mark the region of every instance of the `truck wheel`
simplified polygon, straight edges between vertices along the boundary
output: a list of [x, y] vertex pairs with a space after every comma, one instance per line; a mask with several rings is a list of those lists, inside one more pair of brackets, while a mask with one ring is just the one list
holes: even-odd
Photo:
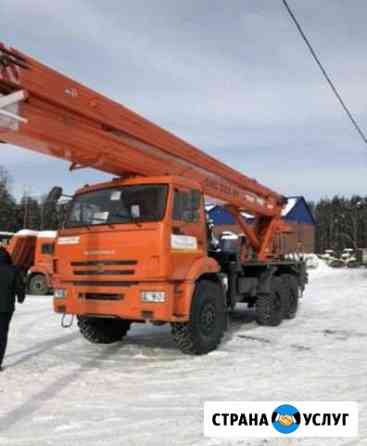
[[86, 339], [92, 343], [108, 344], [121, 341], [128, 331], [130, 327], [131, 323], [130, 321], [121, 319], [103, 318], [92, 317], [78, 316], [78, 326], [81, 333]]
[[286, 302], [286, 294], [284, 285], [282, 280], [278, 277], [272, 277], [270, 287], [270, 292], [262, 294], [257, 297], [256, 304], [256, 318], [259, 325], [272, 326], [277, 326], [281, 323], [284, 313]]
[[284, 280], [283, 280], [286, 292], [287, 297], [286, 299], [286, 303], [284, 311], [284, 317], [288, 319], [293, 319], [296, 315], [298, 309], [299, 295], [299, 290], [297, 278], [290, 274], [288, 274], [283, 276]]
[[44, 295], [48, 294], [49, 290], [49, 287], [47, 283], [46, 277], [42, 274], [36, 274], [31, 277], [31, 278], [29, 282], [29, 293], [32, 295]]
[[204, 280], [198, 282], [193, 295], [189, 321], [184, 323], [172, 323], [172, 334], [175, 342], [182, 352], [188, 354], [205, 354], [217, 348], [224, 334], [226, 318], [223, 292], [219, 284], [209, 281]]

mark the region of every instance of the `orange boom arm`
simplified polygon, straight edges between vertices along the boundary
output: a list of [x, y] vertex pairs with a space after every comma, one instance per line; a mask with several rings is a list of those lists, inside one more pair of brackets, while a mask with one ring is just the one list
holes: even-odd
[[[0, 49], [0, 140], [71, 162], [71, 169], [89, 167], [123, 177], [132, 175], [149, 176], [175, 175], [189, 178], [201, 184], [204, 194], [226, 205], [247, 235], [259, 259], [264, 259], [269, 253], [269, 248], [285, 198], [254, 180], [231, 168], [123, 106], [101, 95], [14, 49], [9, 49], [1, 44]], [[244, 211], [255, 215], [257, 224], [254, 228], [247, 226], [239, 214]]]

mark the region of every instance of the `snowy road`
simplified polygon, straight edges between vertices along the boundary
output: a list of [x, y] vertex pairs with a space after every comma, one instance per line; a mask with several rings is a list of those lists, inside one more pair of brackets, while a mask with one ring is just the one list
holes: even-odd
[[[170, 339], [168, 327], [136, 326], [121, 345], [94, 346], [80, 337], [75, 327], [71, 329], [60, 329], [59, 316], [52, 314], [50, 298], [29, 297], [25, 304], [19, 307], [13, 322], [5, 371], [0, 376], [0, 446], [17, 445], [28, 446], [161, 445], [191, 445], [210, 446], [236, 444], [245, 445], [323, 445], [338, 446], [367, 445], [367, 333], [366, 314], [367, 270], [330, 270], [324, 267], [311, 273], [311, 280], [296, 320], [283, 322], [279, 328], [260, 327], [254, 322], [252, 313], [242, 308], [232, 319], [231, 328], [219, 350], [203, 357], [187, 357], [178, 352]], [[202, 437], [202, 407], [205, 400], [351, 400], [360, 402], [360, 439], [289, 440], [244, 440], [231, 443]]]

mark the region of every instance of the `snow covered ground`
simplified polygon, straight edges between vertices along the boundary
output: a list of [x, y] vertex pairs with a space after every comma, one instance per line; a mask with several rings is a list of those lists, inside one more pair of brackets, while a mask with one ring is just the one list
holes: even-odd
[[[311, 273], [311, 278], [297, 318], [276, 328], [260, 327], [255, 324], [253, 313], [243, 308], [232, 317], [232, 324], [219, 350], [202, 357], [183, 356], [170, 341], [169, 327], [135, 326], [124, 342], [116, 345], [98, 346], [90, 344], [79, 336], [76, 328], [61, 329], [58, 317], [51, 312], [51, 298], [29, 297], [24, 306], [19, 306], [12, 327], [5, 371], [0, 376], [0, 446], [17, 445], [28, 446], [161, 445], [184, 445], [211, 446], [235, 444], [260, 446], [277, 445], [323, 445], [338, 446], [367, 445], [367, 331], [366, 316], [367, 270], [334, 270], [322, 265]], [[282, 439], [227, 441], [204, 438], [202, 432], [202, 407], [206, 400], [347, 400], [360, 402], [360, 439]]]

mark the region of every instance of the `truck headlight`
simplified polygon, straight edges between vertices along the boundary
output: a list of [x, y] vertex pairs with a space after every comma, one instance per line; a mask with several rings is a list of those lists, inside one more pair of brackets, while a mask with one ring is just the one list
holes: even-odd
[[166, 297], [166, 293], [163, 291], [142, 291], [140, 294], [141, 300], [144, 302], [165, 302]]
[[57, 299], [64, 299], [66, 296], [66, 290], [64, 289], [55, 289], [54, 292], [54, 298]]

